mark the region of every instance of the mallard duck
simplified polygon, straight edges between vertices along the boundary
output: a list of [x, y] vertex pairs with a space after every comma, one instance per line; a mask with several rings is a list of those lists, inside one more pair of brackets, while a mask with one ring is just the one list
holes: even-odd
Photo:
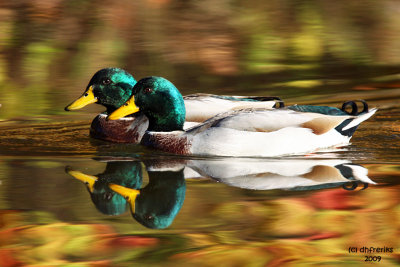
[[[132, 94], [132, 90], [136, 82], [132, 75], [120, 68], [106, 68], [100, 70], [94, 74], [82, 96], [64, 108], [67, 111], [76, 110], [92, 103], [96, 103], [106, 107], [106, 112], [99, 114], [92, 122], [90, 129], [91, 136], [98, 139], [115, 142], [139, 143], [148, 126], [148, 118], [140, 113], [115, 121], [106, 120], [107, 115], [114, 111], [125, 103]], [[229, 110], [248, 107], [272, 108], [276, 105], [283, 105], [283, 102], [277, 97], [228, 96], [213, 95], [207, 94], [196, 94], [183, 97], [186, 108], [185, 124], [184, 127], [188, 128], [211, 117], [219, 113]]]
[[175, 86], [169, 81], [161, 77], [148, 77], [139, 81], [133, 89], [135, 93], [124, 105], [108, 116], [111, 121], [141, 110], [149, 120], [149, 126], [141, 141], [143, 145], [167, 152], [188, 155], [244, 156], [259, 156], [264, 157], [307, 153], [323, 148], [347, 145], [351, 137], [359, 124], [373, 115], [377, 109], [368, 110], [366, 103], [365, 109], [358, 114], [351, 115], [340, 109], [331, 107], [319, 106], [294, 106], [274, 110], [249, 108], [240, 110], [230, 111], [216, 116], [196, 126], [186, 130], [183, 128], [186, 112], [183, 97]]

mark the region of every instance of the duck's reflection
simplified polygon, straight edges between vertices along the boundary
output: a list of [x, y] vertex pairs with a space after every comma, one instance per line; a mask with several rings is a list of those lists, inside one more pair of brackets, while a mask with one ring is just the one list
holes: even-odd
[[141, 189], [142, 179], [141, 162], [129, 161], [118, 162], [112, 161], [107, 163], [106, 170], [101, 174], [94, 176], [75, 171], [68, 167], [66, 170], [68, 174], [85, 183], [91, 196], [93, 202], [99, 211], [108, 215], [118, 215], [125, 212], [128, 204], [133, 217], [144, 226], [149, 228], [162, 229], [170, 226], [183, 204], [186, 190], [186, 185], [183, 172], [184, 165], [176, 162], [164, 164], [157, 162], [149, 161], [145, 163], [149, 179], [148, 185]]
[[146, 227], [160, 229], [169, 227], [182, 207], [185, 198], [186, 186], [185, 179], [196, 178], [200, 177], [218, 181], [231, 186], [247, 189], [258, 190], [270, 190], [274, 189], [293, 190], [312, 190], [342, 186], [345, 190], [354, 190], [361, 184], [363, 189], [367, 188], [369, 184], [375, 184], [368, 176], [368, 170], [362, 166], [353, 164], [349, 161], [344, 160], [282, 159], [262, 160], [242, 159], [184, 160], [148, 160], [144, 161], [149, 180], [148, 184], [142, 188], [142, 164], [137, 161], [118, 161], [118, 157], [108, 162], [104, 172], [95, 176], [82, 173], [67, 167], [66, 172], [77, 179], [85, 183], [93, 201], [98, 210], [109, 215], [118, 215], [125, 212], [128, 206], [134, 219]]
[[197, 160], [188, 162], [188, 167], [202, 176], [211, 178], [231, 186], [247, 189], [258, 190], [284, 189], [289, 190], [307, 190], [328, 188], [340, 186], [348, 190], [354, 190], [360, 183], [365, 188], [370, 184], [375, 184], [368, 176], [368, 170], [362, 166], [353, 164], [349, 161], [343, 160], [326, 160], [272, 159], [267, 161], [234, 159], [228, 160]]
[[74, 170], [70, 167], [66, 166], [66, 172], [72, 176], [85, 184], [90, 194], [92, 201], [99, 211], [107, 215], [118, 215], [124, 213], [127, 208], [127, 202], [125, 198], [119, 194], [116, 193], [108, 187], [110, 183], [115, 184], [132, 189], [140, 189], [142, 182], [142, 170], [140, 162], [134, 161], [112, 161], [107, 163], [106, 168], [103, 173], [96, 175], [90, 175]]
[[186, 185], [183, 172], [184, 165], [169, 167], [171, 168], [154, 169], [152, 165], [146, 162], [147, 172], [148, 172], [149, 182], [147, 186], [139, 190], [132, 189], [114, 184], [110, 184], [110, 188], [126, 198], [129, 202], [132, 215], [139, 223], [149, 228], [162, 229], [170, 226], [176, 216], [181, 208], [185, 199]]

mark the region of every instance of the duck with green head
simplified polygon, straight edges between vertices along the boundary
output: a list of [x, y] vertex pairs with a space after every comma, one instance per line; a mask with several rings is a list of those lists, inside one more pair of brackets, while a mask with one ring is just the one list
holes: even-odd
[[108, 116], [110, 120], [118, 119], [133, 112], [142, 112], [149, 120], [149, 126], [141, 141], [143, 145], [171, 153], [191, 155], [244, 156], [259, 156], [264, 157], [294, 154], [302, 154], [324, 148], [347, 145], [352, 135], [359, 124], [373, 115], [377, 109], [368, 110], [367, 104], [362, 112], [355, 114], [347, 114], [344, 109], [322, 106], [294, 106], [279, 109], [251, 108], [229, 111], [223, 114], [219, 114], [198, 125], [187, 130], [183, 127], [186, 113], [183, 98], [177, 88], [169, 81], [161, 77], [148, 77], [139, 81], [133, 89], [134, 95], [121, 107]]
[[131, 96], [133, 88], [136, 82], [132, 75], [122, 69], [116, 68], [106, 68], [100, 70], [94, 74], [81, 97], [80, 97], [66, 107], [65, 110], [70, 111], [80, 109], [90, 104], [95, 103], [105, 107], [106, 111], [96, 116], [92, 122], [90, 129], [91, 136], [98, 139], [115, 142], [125, 142], [128, 140], [133, 143], [139, 142], [147, 126], [148, 122], [147, 118], [139, 113], [129, 117], [116, 121], [110, 121], [106, 120], [107, 115], [114, 111], [125, 103], [126, 100]]
[[[96, 116], [91, 125], [90, 132], [92, 137], [114, 142], [131, 143], [139, 143], [148, 126], [148, 119], [140, 112], [128, 117], [115, 121], [106, 120], [106, 117], [125, 103], [132, 94], [132, 90], [136, 82], [132, 75], [123, 69], [117, 68], [106, 68], [100, 70], [94, 74], [81, 97], [80, 97], [65, 108], [66, 112], [79, 109], [93, 103], [102, 105], [106, 108], [105, 112]], [[188, 128], [201, 122], [217, 114], [228, 110], [246, 107], [253, 107], [272, 108], [278, 103], [283, 105], [279, 98], [275, 97], [230, 96], [224, 96], [204, 94], [187, 95], [183, 98], [186, 111], [185, 123], [184, 127]]]

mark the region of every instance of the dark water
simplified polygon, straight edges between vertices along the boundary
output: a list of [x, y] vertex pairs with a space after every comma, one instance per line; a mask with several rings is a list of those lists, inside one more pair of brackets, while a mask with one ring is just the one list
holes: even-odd
[[[386, 266], [399, 265], [400, 194], [400, 64], [398, 11], [400, 6], [395, 0], [363, 3], [343, 1], [252, 1], [242, 2], [221, 1], [211, 2], [150, 0], [112, 3], [107, 1], [18, 1], [0, 5], [0, 220], [0, 266], [85, 266], [178, 265], [221, 266], [364, 265], [366, 260]], [[208, 158], [178, 157], [155, 152], [139, 146], [107, 143], [89, 138], [89, 123], [103, 108], [95, 105], [73, 113], [64, 112], [62, 108], [81, 94], [94, 71], [106, 66], [124, 67], [138, 78], [150, 75], [164, 76], [174, 82], [183, 94], [199, 92], [238, 95], [279, 95], [289, 103], [329, 104], [336, 107], [348, 99], [366, 99], [371, 107], [379, 107], [377, 114], [360, 126], [348, 147], [305, 155], [281, 158]], [[108, 189], [109, 182], [141, 191], [133, 209], [131, 203]], [[86, 182], [78, 180], [77, 176], [87, 178]], [[364, 247], [377, 248], [368, 252]]]

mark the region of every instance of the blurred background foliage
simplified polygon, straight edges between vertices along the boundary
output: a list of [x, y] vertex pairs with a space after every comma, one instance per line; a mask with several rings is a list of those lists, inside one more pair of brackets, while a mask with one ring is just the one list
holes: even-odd
[[[18, 0], [0, 2], [0, 114], [0, 119], [34, 117], [38, 118], [64, 114], [63, 107], [81, 94], [94, 72], [103, 67], [114, 66], [125, 68], [137, 78], [152, 75], [163, 76], [174, 82], [183, 94], [199, 92], [227, 94], [276, 95], [288, 98], [302, 97], [304, 101], [311, 100], [313, 94], [333, 94], [354, 89], [371, 89], [364, 84], [382, 82], [391, 84], [399, 79], [400, 61], [400, 4], [397, 0], [367, 1], [346, 0], [332, 1], [273, 0], [269, 1], [248, 0], [188, 1], [160, 0], [117, 1], [103, 0], [39, 0]], [[88, 111], [101, 109], [92, 107]]]

